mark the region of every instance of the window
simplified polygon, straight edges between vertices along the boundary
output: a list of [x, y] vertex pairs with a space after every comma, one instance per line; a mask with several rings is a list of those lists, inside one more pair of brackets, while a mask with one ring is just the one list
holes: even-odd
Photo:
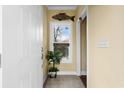
[[71, 48], [72, 50], [71, 41], [71, 37], [72, 29], [71, 22], [66, 22], [62, 21], [64, 22], [51, 22], [50, 27], [50, 50], [54, 51], [57, 50], [61, 51], [63, 54], [62, 63], [71, 63]]

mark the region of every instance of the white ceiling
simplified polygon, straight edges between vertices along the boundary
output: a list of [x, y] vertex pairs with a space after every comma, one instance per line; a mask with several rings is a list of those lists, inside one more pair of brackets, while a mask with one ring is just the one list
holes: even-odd
[[74, 10], [78, 7], [76, 5], [48, 5], [48, 10]]

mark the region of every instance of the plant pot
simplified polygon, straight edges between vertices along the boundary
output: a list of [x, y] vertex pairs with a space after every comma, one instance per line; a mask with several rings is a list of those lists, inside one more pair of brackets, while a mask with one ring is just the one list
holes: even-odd
[[50, 73], [50, 78], [56, 78], [57, 76], [57, 72], [50, 72], [49, 75]]
[[59, 71], [58, 68], [54, 67], [51, 67], [49, 70], [49, 74], [50, 78], [56, 78], [57, 76], [57, 72]]

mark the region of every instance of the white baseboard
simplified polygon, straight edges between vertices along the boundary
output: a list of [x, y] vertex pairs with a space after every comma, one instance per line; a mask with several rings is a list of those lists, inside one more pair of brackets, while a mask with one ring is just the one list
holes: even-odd
[[81, 75], [87, 75], [87, 72], [85, 71], [81, 71]]
[[58, 75], [77, 75], [77, 72], [71, 71], [60, 71], [59, 70]]
[[82, 74], [78, 75], [77, 72], [73, 71], [60, 71], [56, 74], [61, 75], [77, 75], [77, 76], [83, 75], [87, 75], [87, 72], [85, 71], [81, 71], [81, 73]]

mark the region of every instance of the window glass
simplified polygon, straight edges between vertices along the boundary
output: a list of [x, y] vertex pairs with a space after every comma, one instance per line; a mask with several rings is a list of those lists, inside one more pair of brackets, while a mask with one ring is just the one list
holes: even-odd
[[68, 59], [69, 57], [69, 43], [64, 44], [62, 43], [54, 43], [54, 51], [61, 51], [63, 55], [63, 59], [64, 58]]
[[54, 42], [69, 42], [70, 32], [70, 30], [68, 26], [60, 25], [62, 26], [55, 26], [54, 29]]
[[62, 61], [62, 63], [71, 63], [71, 48], [72, 50], [71, 43], [71, 36], [72, 28], [70, 27], [72, 27], [70, 22], [65, 23], [67, 22], [53, 22], [52, 24], [51, 22], [51, 26], [50, 31], [51, 29], [50, 33], [51, 31], [50, 35], [51, 39], [50, 37], [50, 45], [51, 43], [50, 47], [51, 45], [50, 49], [53, 51], [58, 51], [62, 52], [63, 56]]

